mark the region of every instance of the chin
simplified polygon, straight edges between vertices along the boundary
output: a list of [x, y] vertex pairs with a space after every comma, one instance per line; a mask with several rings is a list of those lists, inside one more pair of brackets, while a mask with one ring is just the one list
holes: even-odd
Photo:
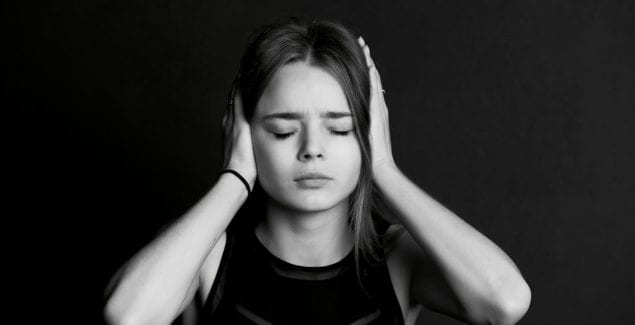
[[326, 195], [322, 194], [298, 195], [298, 193], [294, 193], [293, 195], [285, 196], [279, 200], [275, 199], [277, 201], [283, 206], [293, 210], [304, 212], [317, 212], [331, 209], [342, 203], [346, 198], [342, 198], [334, 197], [328, 193]]

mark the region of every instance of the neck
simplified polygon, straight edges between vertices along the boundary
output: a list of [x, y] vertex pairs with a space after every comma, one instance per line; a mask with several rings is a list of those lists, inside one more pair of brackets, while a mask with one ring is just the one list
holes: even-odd
[[269, 200], [266, 217], [256, 228], [256, 235], [268, 250], [283, 260], [295, 265], [306, 266], [323, 266], [332, 264], [342, 259], [349, 253], [353, 246], [353, 234], [348, 225], [348, 201], [346, 200], [328, 210], [311, 212], [293, 211], [279, 205]]

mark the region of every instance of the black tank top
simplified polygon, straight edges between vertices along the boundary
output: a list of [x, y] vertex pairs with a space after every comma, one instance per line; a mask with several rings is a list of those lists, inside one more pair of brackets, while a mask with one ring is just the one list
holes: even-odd
[[218, 272], [199, 319], [201, 324], [369, 324], [404, 324], [402, 313], [391, 282], [385, 260], [373, 264], [361, 262], [358, 279], [353, 250], [336, 264], [320, 267], [306, 267], [291, 264], [275, 256], [265, 248], [256, 236], [253, 227], [240, 232], [228, 227], [226, 243]]

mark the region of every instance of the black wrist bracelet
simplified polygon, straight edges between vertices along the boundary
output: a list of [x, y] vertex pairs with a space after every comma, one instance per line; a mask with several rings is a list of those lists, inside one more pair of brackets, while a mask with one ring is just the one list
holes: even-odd
[[251, 190], [249, 184], [246, 180], [241, 174], [236, 171], [232, 169], [225, 169], [221, 171], [218, 176], [219, 177], [224, 173], [231, 173], [235, 175], [245, 186], [249, 195], [251, 192]]

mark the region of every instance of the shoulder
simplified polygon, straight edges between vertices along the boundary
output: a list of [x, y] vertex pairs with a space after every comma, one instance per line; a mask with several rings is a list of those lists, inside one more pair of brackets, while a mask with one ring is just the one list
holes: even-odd
[[406, 248], [408, 244], [408, 235], [406, 230], [401, 224], [394, 224], [389, 226], [384, 235], [382, 240], [386, 262], [389, 273], [395, 294], [396, 295], [400, 305], [405, 324], [414, 324], [419, 313], [420, 306], [411, 299], [411, 289], [412, 269], [411, 256]]
[[214, 246], [206, 258], [200, 269], [199, 278], [200, 283], [199, 288], [204, 304], [210, 292], [219, 269], [220, 263], [224, 253], [227, 241], [227, 234], [224, 232], [219, 238]]

